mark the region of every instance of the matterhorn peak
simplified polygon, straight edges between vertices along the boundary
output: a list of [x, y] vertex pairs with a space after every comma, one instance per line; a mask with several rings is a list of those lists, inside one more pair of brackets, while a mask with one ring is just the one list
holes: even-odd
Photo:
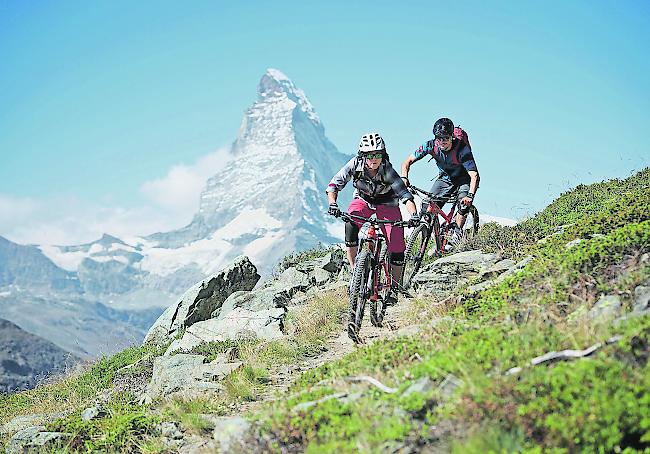
[[320, 124], [320, 119], [316, 113], [315, 110], [302, 89], [298, 88], [284, 73], [279, 70], [270, 67], [261, 78], [258, 88], [258, 103], [280, 102], [284, 99], [288, 99], [294, 102], [302, 111], [306, 113], [310, 120], [317, 124]]
[[332, 228], [331, 219], [324, 217], [328, 207], [325, 189], [330, 179], [350, 157], [339, 152], [326, 136], [324, 127], [304, 92], [299, 88], [282, 72], [276, 69], [268, 69], [261, 77], [257, 90], [258, 98], [244, 113], [239, 133], [232, 147], [231, 158], [222, 171], [209, 178], [201, 195], [199, 210], [189, 226], [176, 231], [152, 235], [149, 239], [157, 242], [160, 247], [192, 250], [191, 255], [196, 258], [196, 249], [211, 244], [214, 250], [204, 249], [210, 260], [198, 265], [204, 272], [210, 272], [240, 254], [247, 255], [263, 273], [290, 251], [303, 250], [320, 243], [338, 242], [341, 229]]

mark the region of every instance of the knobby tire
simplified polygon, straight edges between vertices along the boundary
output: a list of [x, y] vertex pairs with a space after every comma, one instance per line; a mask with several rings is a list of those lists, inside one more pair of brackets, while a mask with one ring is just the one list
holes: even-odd
[[390, 273], [390, 265], [388, 264], [387, 247], [386, 243], [382, 243], [379, 262], [377, 265], [376, 272], [379, 273], [379, 284], [380, 288], [378, 301], [370, 301], [370, 319], [373, 326], [382, 327], [386, 309], [385, 299], [390, 294], [390, 275], [386, 273], [386, 269], [383, 264], [386, 264]]
[[403, 274], [403, 287], [407, 289], [410, 287], [413, 278], [418, 271], [424, 258], [426, 247], [429, 241], [429, 235], [428, 226], [424, 223], [420, 223], [411, 233], [408, 239], [406, 246], [404, 267]]
[[361, 327], [367, 296], [367, 280], [370, 274], [370, 257], [368, 249], [364, 249], [358, 255], [356, 259], [352, 279], [352, 283], [350, 287], [349, 300], [350, 304], [349, 309], [348, 336], [356, 343], [362, 343], [359, 335], [359, 331]]

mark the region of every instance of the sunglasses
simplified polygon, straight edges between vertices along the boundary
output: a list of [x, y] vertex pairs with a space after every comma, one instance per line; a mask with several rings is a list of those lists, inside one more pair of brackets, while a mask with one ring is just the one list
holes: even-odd
[[367, 159], [379, 159], [383, 158], [383, 153], [378, 153], [374, 154], [367, 154], [363, 156]]
[[450, 136], [436, 136], [436, 140], [440, 141], [441, 142], [446, 142], [451, 140], [453, 138]]

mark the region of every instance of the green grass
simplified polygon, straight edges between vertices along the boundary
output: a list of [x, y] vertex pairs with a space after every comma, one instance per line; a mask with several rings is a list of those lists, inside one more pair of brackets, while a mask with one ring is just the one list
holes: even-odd
[[99, 451], [120, 452], [139, 452], [139, 447], [146, 437], [153, 437], [156, 433], [156, 426], [160, 421], [159, 417], [149, 414], [146, 408], [134, 402], [134, 397], [126, 393], [115, 395], [105, 408], [106, 413], [104, 417], [83, 421], [78, 412], [49, 424], [46, 429], [71, 434], [70, 439], [62, 445], [65, 449], [76, 451], [95, 452]]
[[[290, 390], [294, 397], [258, 416], [277, 448], [303, 449], [307, 452], [373, 452], [402, 444], [435, 446], [455, 452], [638, 452], [650, 449], [650, 368], [647, 355], [649, 318], [640, 318], [616, 325], [595, 323], [573, 315], [580, 308], [589, 308], [602, 293], [617, 293], [629, 309], [632, 289], [650, 277], [647, 254], [650, 249], [650, 175], [647, 169], [632, 178], [579, 187], [561, 197], [537, 216], [513, 228], [490, 225], [481, 229], [475, 245], [516, 258], [531, 253], [536, 257], [523, 271], [476, 295], [463, 290], [454, 303], [429, 309], [425, 306], [434, 302], [425, 298], [415, 303], [419, 323], [426, 323], [424, 316], [452, 318], [425, 329], [417, 336], [380, 341], [359, 349], [339, 360], [304, 373]], [[295, 405], [350, 388], [342, 377], [367, 374], [401, 390], [395, 394], [385, 394], [372, 388], [364, 390], [362, 398], [350, 403], [331, 399], [296, 414]], [[553, 350], [582, 349], [615, 335], [624, 336], [620, 342], [602, 348], [587, 359], [525, 367], [532, 358]], [[428, 376], [436, 386], [451, 374], [463, 384], [450, 396], [437, 389], [404, 397], [400, 394], [417, 379]], [[505, 376], [505, 372], [515, 366], [525, 366], [520, 374]], [[583, 240], [572, 248], [565, 245], [578, 237]]]
[[131, 364], [148, 355], [158, 356], [166, 348], [149, 345], [130, 347], [111, 357], [102, 357], [83, 371], [73, 373], [68, 376], [62, 376], [54, 379], [49, 383], [43, 384], [31, 390], [7, 395], [0, 395], [0, 424], [4, 424], [15, 416], [20, 415], [40, 413], [54, 413], [82, 407], [91, 403], [95, 398], [98, 392], [110, 387], [119, 370]]

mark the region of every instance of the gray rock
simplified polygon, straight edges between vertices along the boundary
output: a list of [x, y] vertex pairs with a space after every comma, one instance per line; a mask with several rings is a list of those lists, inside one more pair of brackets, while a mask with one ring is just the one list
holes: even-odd
[[46, 432], [44, 426], [32, 426], [19, 431], [11, 438], [6, 447], [6, 454], [15, 454], [29, 452], [40, 452], [46, 449], [46, 446], [54, 441], [66, 438], [70, 436], [70, 434], [55, 432]]
[[592, 309], [587, 314], [587, 319], [594, 321], [604, 321], [615, 318], [616, 316], [620, 315], [622, 305], [621, 298], [616, 295], [603, 295], [596, 303]]
[[583, 242], [585, 240], [581, 238], [577, 238], [573, 240], [567, 243], [566, 243], [565, 247], [567, 248], [571, 248]]
[[313, 272], [309, 275], [317, 286], [321, 286], [327, 283], [331, 279], [332, 275], [331, 273], [322, 268], [315, 268]]
[[94, 406], [92, 407], [87, 408], [82, 412], [81, 417], [81, 419], [86, 422], [99, 417], [105, 414], [98, 406]]
[[345, 254], [343, 250], [338, 249], [329, 253], [320, 260], [319, 265], [320, 268], [330, 273], [339, 273], [342, 267], [345, 260]]
[[508, 277], [519, 272], [535, 258], [532, 256], [527, 256], [512, 267], [498, 276], [494, 281], [495, 284], [500, 282], [504, 280]]
[[225, 316], [196, 323], [187, 329], [181, 339], [174, 340], [168, 348], [165, 354], [167, 355], [180, 350], [190, 350], [204, 342], [210, 342], [251, 338], [255, 338], [267, 340], [280, 339], [283, 335], [283, 324], [286, 312], [284, 308], [273, 308], [265, 310], [252, 311], [238, 307], [229, 312]]
[[5, 435], [11, 434], [33, 426], [40, 426], [65, 416], [72, 411], [66, 411], [68, 412], [46, 413], [42, 413], [27, 415], [20, 415], [13, 418], [0, 428], [0, 434]]
[[430, 391], [434, 388], [434, 383], [427, 375], [419, 379], [406, 389], [402, 395], [404, 398], [414, 393], [424, 394]]
[[337, 279], [338, 281], [349, 282], [352, 276], [350, 267], [348, 263], [346, 262], [342, 267], [339, 273], [338, 274]]
[[485, 254], [479, 250], [472, 250], [458, 253], [443, 257], [424, 267], [420, 273], [413, 278], [412, 282], [412, 286], [416, 293], [421, 294], [432, 294], [438, 296], [443, 296], [454, 290], [459, 286], [484, 273], [492, 267], [497, 261], [497, 254]]
[[225, 453], [242, 446], [247, 435], [248, 435], [251, 425], [248, 421], [240, 417], [225, 417], [216, 422], [213, 432], [213, 437], [221, 451]]
[[183, 435], [174, 422], [162, 422], [158, 428], [160, 432], [163, 437], [168, 438], [174, 440], [182, 439]]
[[463, 384], [462, 380], [461, 380], [452, 374], [448, 374], [445, 378], [440, 384], [437, 389], [440, 395], [441, 401], [445, 402], [449, 400], [457, 389]]
[[147, 387], [143, 401], [149, 403], [157, 399], [179, 394], [189, 397], [209, 393], [219, 393], [224, 387], [216, 381], [222, 379], [235, 370], [242, 366], [242, 362], [227, 362], [225, 355], [221, 355], [210, 363], [205, 364], [205, 358], [200, 355], [179, 354], [168, 356], [163, 356], [155, 359], [152, 379]]
[[395, 336], [397, 337], [408, 336], [414, 336], [420, 333], [422, 330], [424, 326], [420, 324], [413, 324], [415, 325], [410, 325], [404, 326], [400, 328], [395, 332]]
[[268, 310], [274, 308], [287, 307], [292, 297], [310, 287], [311, 281], [309, 276], [293, 267], [287, 269], [276, 279], [268, 282], [260, 289], [244, 293], [240, 292], [233, 294], [225, 301], [221, 307], [212, 313], [212, 317], [224, 318], [232, 311], [237, 308], [242, 308], [251, 311], [257, 311]]
[[211, 318], [225, 318], [227, 314], [237, 308], [242, 308], [253, 311], [264, 310], [268, 309], [274, 306], [271, 294], [266, 294], [258, 290], [254, 292], [250, 291], [239, 291], [232, 294], [228, 297], [221, 307], [215, 310], [212, 314]]
[[495, 263], [497, 259], [497, 255], [492, 253], [484, 253], [479, 250], [474, 250], [470, 251], [466, 251], [442, 257], [433, 262], [434, 267], [439, 267], [442, 265], [458, 265], [463, 266], [468, 269], [475, 269], [486, 268]]
[[640, 285], [635, 288], [634, 293], [634, 298], [633, 313], [639, 313], [649, 309], [650, 303], [650, 285]]
[[195, 323], [210, 318], [213, 312], [220, 307], [233, 292], [251, 290], [260, 278], [255, 267], [246, 256], [240, 256], [230, 265], [219, 272], [199, 282], [186, 291], [177, 303], [170, 306], [158, 319], [150, 329], [145, 338], [145, 342], [162, 342], [172, 339], [181, 328], [187, 328]]
[[485, 290], [495, 285], [495, 281], [493, 280], [489, 280], [487, 281], [481, 282], [467, 287], [468, 292], [475, 293]]
[[498, 262], [491, 266], [482, 273], [480, 277], [487, 279], [494, 277], [502, 273], [511, 269], [516, 266], [516, 262], [510, 259], [505, 259]]

